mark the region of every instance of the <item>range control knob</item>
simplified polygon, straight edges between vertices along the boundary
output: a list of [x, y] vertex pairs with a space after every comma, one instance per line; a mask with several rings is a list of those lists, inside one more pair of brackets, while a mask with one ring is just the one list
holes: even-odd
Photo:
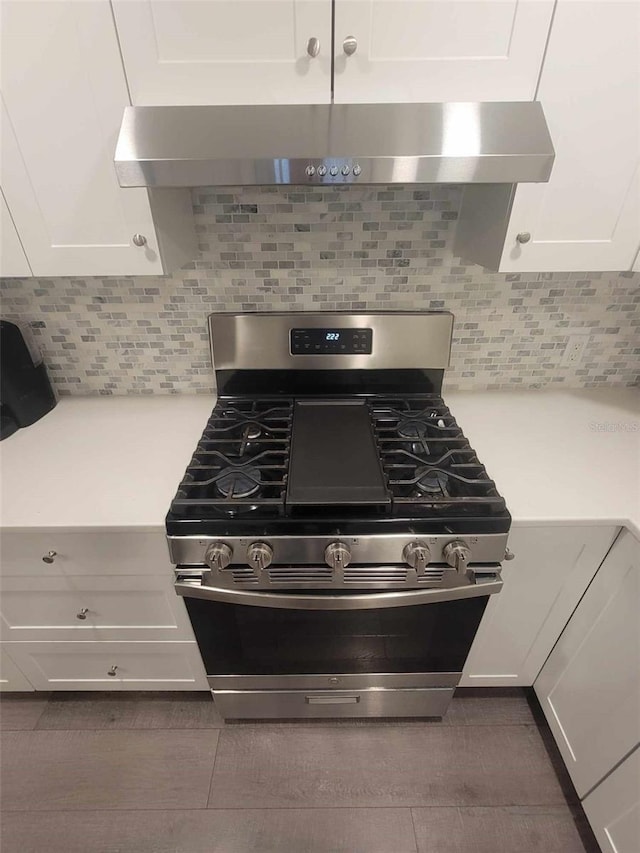
[[464, 572], [471, 558], [471, 551], [467, 543], [462, 540], [454, 540], [445, 545], [443, 552], [443, 556], [448, 565], [453, 567], [460, 573]]
[[324, 553], [326, 564], [334, 570], [343, 569], [350, 564], [351, 554], [347, 546], [340, 542], [334, 542], [327, 546]]
[[212, 570], [219, 570], [227, 568], [231, 562], [233, 552], [230, 546], [221, 542], [215, 542], [207, 550], [205, 554], [205, 561]]
[[264, 570], [272, 563], [273, 557], [273, 549], [267, 543], [257, 542], [250, 545], [247, 552], [247, 563], [253, 568], [259, 570]]
[[423, 572], [430, 561], [431, 557], [430, 551], [428, 545], [423, 541], [417, 540], [407, 544], [403, 550], [402, 555], [405, 562], [419, 574]]

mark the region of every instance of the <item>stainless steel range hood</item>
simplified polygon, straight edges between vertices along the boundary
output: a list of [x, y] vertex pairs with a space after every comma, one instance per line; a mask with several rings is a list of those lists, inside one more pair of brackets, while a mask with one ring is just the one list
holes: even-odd
[[243, 106], [181, 106], [129, 107], [125, 110], [114, 163], [122, 187], [160, 187], [349, 184], [474, 183], [507, 184], [548, 181], [555, 155], [542, 108], [538, 102], [469, 103]]

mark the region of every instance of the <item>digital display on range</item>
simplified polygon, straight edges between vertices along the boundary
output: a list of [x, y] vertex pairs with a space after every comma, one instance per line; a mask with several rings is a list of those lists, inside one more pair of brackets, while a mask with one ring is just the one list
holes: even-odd
[[313, 355], [326, 354], [337, 355], [372, 354], [372, 328], [343, 328], [339, 329], [319, 328], [297, 328], [290, 331], [290, 350], [293, 355]]

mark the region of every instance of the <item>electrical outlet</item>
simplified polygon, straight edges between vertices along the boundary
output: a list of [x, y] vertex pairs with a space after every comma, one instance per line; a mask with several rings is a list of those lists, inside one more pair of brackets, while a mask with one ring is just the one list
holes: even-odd
[[575, 366], [581, 361], [587, 344], [588, 338], [583, 335], [577, 335], [569, 338], [564, 351], [560, 364], [563, 366]]

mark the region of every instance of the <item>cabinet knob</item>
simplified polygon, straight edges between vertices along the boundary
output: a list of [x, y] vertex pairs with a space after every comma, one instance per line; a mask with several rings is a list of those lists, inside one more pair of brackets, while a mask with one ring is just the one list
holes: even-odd
[[118, 665], [112, 665], [108, 671], [107, 674], [108, 676], [115, 677], [118, 669]]
[[76, 618], [79, 620], [86, 620], [87, 616], [88, 611], [89, 612], [88, 608], [84, 607], [76, 614]]
[[514, 559], [516, 555], [512, 552], [511, 552], [509, 548], [506, 548], [504, 558], [506, 561], [510, 561]]
[[357, 47], [357, 40], [354, 36], [350, 35], [344, 39], [343, 44], [343, 48], [344, 52], [348, 57], [356, 53]]
[[317, 37], [313, 37], [309, 39], [307, 46], [307, 53], [309, 57], [314, 58], [318, 56], [320, 52], [320, 41]]
[[57, 556], [57, 552], [53, 550], [50, 550], [46, 555], [42, 557], [43, 562], [48, 563], [46, 564], [51, 564], [53, 563], [56, 556]]
[[143, 247], [147, 242], [147, 238], [141, 234], [137, 233], [133, 235], [132, 240], [133, 244], [138, 247]]
[[531, 234], [528, 232], [519, 232], [516, 237], [517, 242], [521, 244], [527, 244], [531, 239]]

